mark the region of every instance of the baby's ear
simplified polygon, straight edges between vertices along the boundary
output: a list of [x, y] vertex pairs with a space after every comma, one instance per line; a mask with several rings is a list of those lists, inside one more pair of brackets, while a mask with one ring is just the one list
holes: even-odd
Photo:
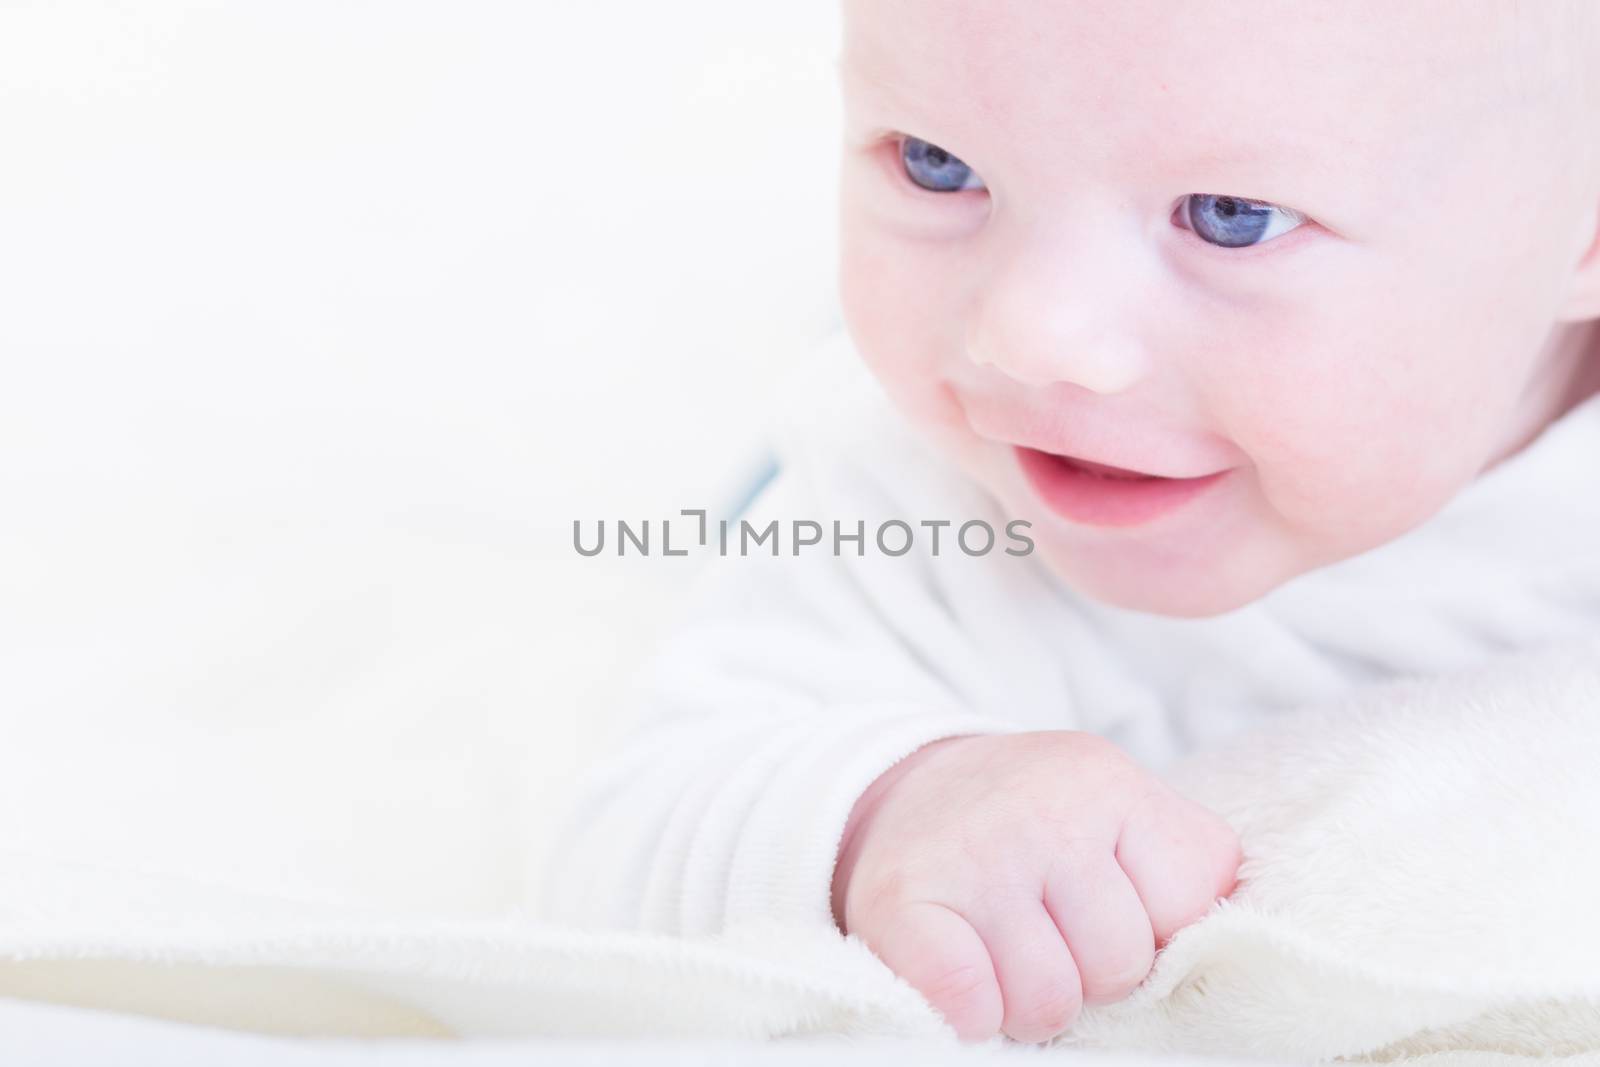
[[1585, 218], [1586, 227], [1583, 231], [1583, 251], [1572, 272], [1568, 293], [1558, 317], [1561, 321], [1576, 322], [1600, 318], [1600, 199]]

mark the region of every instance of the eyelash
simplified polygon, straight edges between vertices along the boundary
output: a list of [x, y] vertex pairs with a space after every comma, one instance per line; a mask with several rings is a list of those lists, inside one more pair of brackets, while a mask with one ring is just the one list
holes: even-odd
[[[1179, 239], [1207, 254], [1228, 262], [1236, 263], [1282, 252], [1298, 246], [1312, 231], [1320, 228], [1316, 220], [1302, 212], [1271, 202], [1238, 196], [1241, 201], [1274, 206], [1299, 217], [1301, 223], [1277, 237], [1252, 245], [1228, 247], [1205, 241], [1189, 225], [1172, 224], [1183, 236]], [[909, 135], [895, 134], [885, 137], [881, 154], [893, 180], [903, 189], [920, 198], [947, 203], [964, 198], [988, 199], [988, 188], [950, 191], [934, 191], [921, 186], [906, 173], [902, 158], [903, 146]], [[1199, 194], [1184, 194], [1173, 206], [1167, 217], [1170, 221], [1182, 211], [1190, 198]]]

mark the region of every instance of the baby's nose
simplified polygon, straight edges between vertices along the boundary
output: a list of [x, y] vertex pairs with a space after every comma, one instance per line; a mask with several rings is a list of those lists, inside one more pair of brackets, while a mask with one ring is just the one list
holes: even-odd
[[1113, 266], [1094, 273], [1081, 265], [1094, 257], [1077, 253], [1068, 263], [1058, 250], [1031, 248], [1012, 255], [994, 271], [980, 290], [967, 328], [966, 349], [974, 363], [991, 365], [1017, 381], [1036, 387], [1067, 381], [1102, 395], [1129, 390], [1147, 375], [1150, 363], [1138, 333], [1137, 295]]

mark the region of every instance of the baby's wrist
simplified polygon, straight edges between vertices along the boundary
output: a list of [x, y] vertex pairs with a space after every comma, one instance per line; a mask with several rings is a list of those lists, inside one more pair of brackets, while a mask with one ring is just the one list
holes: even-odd
[[837, 852], [831, 887], [831, 907], [836, 926], [843, 933], [849, 933], [844, 916], [850, 878], [865, 837], [864, 831], [886, 796], [905, 777], [937, 751], [973, 735], [962, 735], [937, 740], [924, 745], [899, 760], [877, 777], [857, 799], [848, 817]]

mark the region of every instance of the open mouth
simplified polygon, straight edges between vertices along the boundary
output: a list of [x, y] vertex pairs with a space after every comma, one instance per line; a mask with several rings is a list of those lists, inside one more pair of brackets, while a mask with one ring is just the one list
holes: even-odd
[[1095, 463], [1015, 445], [1014, 449], [1020, 469], [1043, 504], [1057, 515], [1072, 522], [1095, 526], [1120, 527], [1140, 525], [1176, 511], [1211, 489], [1227, 476], [1226, 470], [1194, 478], [1169, 478]]

